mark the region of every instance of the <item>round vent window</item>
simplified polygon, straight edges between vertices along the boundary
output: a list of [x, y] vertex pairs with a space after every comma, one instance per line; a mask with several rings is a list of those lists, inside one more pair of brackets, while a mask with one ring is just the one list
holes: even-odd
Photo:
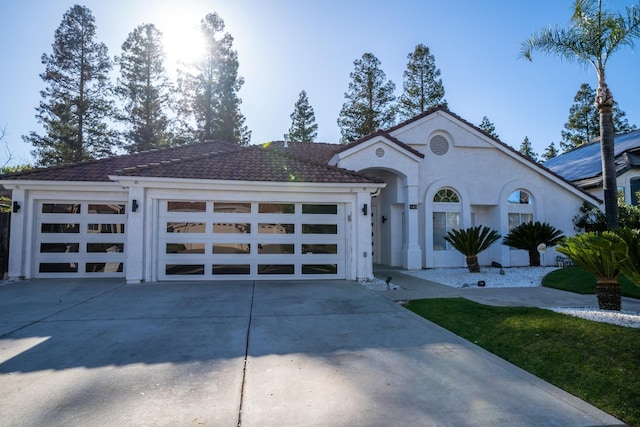
[[431, 139], [430, 144], [430, 151], [436, 155], [441, 156], [447, 153], [449, 148], [449, 143], [446, 138], [440, 135], [436, 135]]
[[385, 150], [382, 148], [380, 147], [375, 150], [375, 152], [376, 156], [380, 158], [384, 156], [385, 154]]

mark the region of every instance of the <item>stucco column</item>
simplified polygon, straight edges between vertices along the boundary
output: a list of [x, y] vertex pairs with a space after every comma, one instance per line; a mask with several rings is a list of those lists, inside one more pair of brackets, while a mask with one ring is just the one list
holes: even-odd
[[402, 251], [403, 255], [403, 268], [410, 270], [418, 270], [422, 268], [422, 251], [419, 242], [419, 228], [418, 205], [418, 189], [417, 185], [407, 185], [405, 188], [406, 199], [405, 204], [404, 238]]
[[373, 262], [371, 250], [372, 246], [371, 233], [372, 235], [371, 224], [371, 195], [367, 192], [358, 192], [355, 209], [353, 214], [354, 216], [355, 237], [354, 241], [355, 257], [356, 275], [355, 279], [359, 281], [364, 280], [369, 280], [373, 279]]
[[12, 212], [11, 216], [9, 257], [8, 264], [8, 274], [10, 279], [27, 278], [31, 278], [31, 274], [30, 270], [25, 268], [26, 261], [24, 256], [26, 252], [24, 246], [27, 241], [25, 233], [28, 209], [25, 190], [19, 189], [12, 189], [12, 202], [17, 202], [20, 207], [18, 212]]
[[129, 191], [127, 229], [126, 233], [127, 237], [125, 251], [127, 255], [125, 269], [126, 283], [131, 284], [140, 283], [143, 279], [144, 249], [145, 245], [144, 220], [146, 210], [144, 194], [144, 188], [136, 187], [130, 187]]

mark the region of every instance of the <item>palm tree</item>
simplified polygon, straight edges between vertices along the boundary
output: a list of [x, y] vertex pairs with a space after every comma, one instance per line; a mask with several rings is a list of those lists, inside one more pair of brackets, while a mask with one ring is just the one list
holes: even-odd
[[447, 241], [458, 251], [465, 255], [467, 266], [470, 272], [480, 272], [480, 269], [477, 255], [489, 247], [502, 237], [498, 232], [485, 226], [477, 226], [465, 229], [449, 231], [444, 238]]
[[601, 233], [589, 232], [579, 235], [566, 238], [559, 245], [557, 251], [568, 256], [575, 264], [594, 275], [596, 279], [596, 292], [599, 308], [603, 310], [612, 310], [621, 311], [621, 287], [618, 281], [623, 261], [620, 255], [626, 252], [626, 245], [622, 238], [613, 232], [606, 231]]
[[600, 130], [601, 152], [603, 163], [603, 185], [607, 228], [612, 229], [618, 228], [618, 214], [614, 143], [613, 111], [614, 102], [613, 97], [606, 83], [605, 70], [609, 57], [620, 48], [626, 46], [633, 46], [635, 38], [640, 36], [640, 4], [626, 9], [626, 16], [602, 9], [601, 0], [575, 0], [574, 11], [569, 28], [548, 28], [534, 34], [521, 45], [521, 54], [531, 61], [533, 51], [537, 50], [547, 54], [554, 54], [564, 60], [592, 65], [597, 73], [598, 85], [595, 101], [600, 117]]
[[543, 223], [539, 222], [527, 222], [513, 228], [503, 240], [503, 244], [518, 249], [527, 250], [529, 255], [529, 266], [540, 266], [540, 253], [537, 249], [542, 242], [547, 247], [551, 247], [557, 245], [564, 237], [561, 230], [557, 229], [546, 222]]

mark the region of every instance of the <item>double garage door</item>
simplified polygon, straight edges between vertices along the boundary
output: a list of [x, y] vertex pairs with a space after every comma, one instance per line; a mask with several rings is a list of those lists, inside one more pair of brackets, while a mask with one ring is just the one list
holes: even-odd
[[159, 204], [158, 237], [158, 280], [269, 279], [282, 279], [345, 278], [345, 213], [343, 204], [293, 203], [161, 200]]

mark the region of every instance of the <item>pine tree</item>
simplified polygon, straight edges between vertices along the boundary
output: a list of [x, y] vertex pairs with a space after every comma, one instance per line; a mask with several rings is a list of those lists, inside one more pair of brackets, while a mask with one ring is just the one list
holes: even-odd
[[438, 105], [447, 106], [446, 100], [444, 98], [445, 90], [440, 78], [441, 72], [435, 65], [435, 59], [427, 46], [420, 44], [416, 46], [414, 51], [407, 56], [408, 60], [407, 67], [403, 74], [403, 93], [400, 97], [398, 107], [401, 118], [408, 119], [424, 112], [429, 109]]
[[362, 58], [354, 61], [355, 70], [350, 74], [351, 81], [345, 94], [346, 101], [343, 105], [337, 122], [341, 130], [342, 142], [347, 143], [355, 140], [381, 128], [385, 128], [394, 124], [396, 113], [394, 104], [395, 100], [395, 84], [387, 80], [385, 74], [380, 68], [380, 62], [372, 53], [365, 53]]
[[[574, 98], [574, 102], [570, 109], [568, 121], [564, 126], [564, 129], [561, 133], [562, 140], [560, 144], [561, 149], [565, 152], [585, 144], [600, 136], [600, 119], [599, 112], [594, 103], [596, 92], [589, 84], [583, 83]], [[614, 101], [613, 106], [613, 124], [615, 133], [624, 133], [635, 129], [635, 125], [629, 125], [628, 121], [624, 112], [620, 110], [618, 103]]]
[[554, 142], [551, 142], [550, 144], [542, 155], [542, 157], [545, 161], [555, 157], [559, 154]]
[[34, 146], [33, 155], [37, 157], [39, 166], [48, 166], [110, 156], [115, 142], [115, 132], [109, 129], [106, 119], [113, 115], [113, 104], [109, 74], [112, 66], [106, 45], [95, 41], [96, 30], [94, 17], [89, 9], [83, 6], [75, 5], [66, 12], [54, 35], [53, 52], [49, 55], [43, 54], [41, 61], [46, 70], [40, 76], [47, 86], [41, 93], [42, 99], [36, 109], [38, 122], [42, 124], [45, 131], [44, 136], [33, 132], [22, 138]]
[[526, 135], [519, 149], [519, 152], [530, 159], [535, 162], [538, 162], [538, 154], [533, 151], [533, 149], [532, 145], [527, 136]]
[[486, 132], [493, 137], [497, 139], [499, 139], [499, 137], [495, 130], [495, 125], [491, 122], [487, 116], [484, 116], [481, 122], [478, 126], [478, 127]]
[[225, 27], [224, 22], [216, 13], [210, 13], [200, 23], [206, 46], [203, 59], [193, 64], [191, 71], [181, 72], [178, 81], [178, 86], [182, 97], [178, 111], [186, 137], [192, 137], [201, 140], [223, 140], [240, 144], [249, 144], [251, 133], [244, 124], [246, 119], [240, 112], [241, 101], [237, 94], [245, 80], [237, 74], [239, 65], [237, 52], [232, 49], [233, 39], [229, 33], [223, 33]]
[[168, 79], [164, 65], [164, 53], [162, 45], [162, 35], [153, 24], [147, 24], [136, 27], [130, 34], [122, 46], [122, 55], [116, 58], [116, 62], [120, 67], [120, 76], [116, 89], [116, 93], [123, 103], [124, 111], [120, 118], [126, 127], [123, 136], [125, 140], [124, 148], [129, 152], [143, 151], [169, 145], [169, 136], [168, 132], [169, 122], [167, 111], [170, 107], [172, 86]]
[[317, 136], [317, 132], [318, 126], [316, 122], [314, 111], [309, 102], [306, 91], [304, 90], [300, 92], [298, 100], [295, 104], [293, 113], [290, 116], [292, 124], [289, 130], [289, 137], [292, 141], [307, 142], [313, 142]]

